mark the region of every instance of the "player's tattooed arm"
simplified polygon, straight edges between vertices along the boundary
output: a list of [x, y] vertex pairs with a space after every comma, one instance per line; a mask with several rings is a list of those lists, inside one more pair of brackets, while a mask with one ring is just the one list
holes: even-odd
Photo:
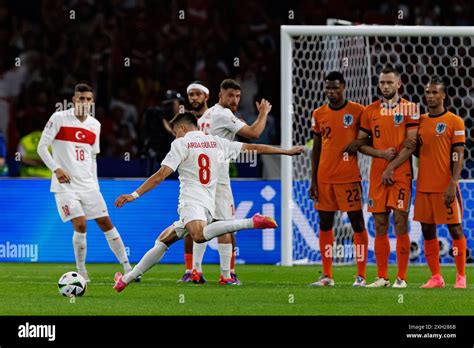
[[393, 184], [393, 174], [395, 169], [397, 168], [407, 160], [411, 158], [411, 156], [416, 149], [416, 145], [412, 145], [416, 142], [418, 131], [418, 127], [414, 127], [407, 130], [407, 139], [404, 143], [403, 147], [396, 157], [389, 163], [387, 167], [382, 174], [382, 180], [383, 184], [388, 185]]
[[464, 151], [464, 146], [456, 146], [453, 150], [452, 157], [453, 167], [453, 171], [452, 178], [448, 186], [447, 190], [445, 194], [445, 203], [447, 206], [454, 202], [456, 195], [456, 190], [459, 180], [461, 177], [461, 172], [463, 167]]
[[294, 146], [291, 148], [286, 150], [274, 146], [261, 144], [252, 144], [242, 143], [242, 151], [255, 151], [259, 154], [285, 155], [290, 156], [298, 155], [302, 154], [305, 150], [305, 146]]
[[268, 100], [262, 99], [260, 103], [256, 102], [256, 106], [259, 112], [256, 121], [251, 125], [246, 125], [241, 128], [237, 134], [245, 138], [250, 139], [258, 139], [264, 130], [267, 122], [267, 117], [271, 110], [272, 106]]
[[115, 204], [116, 208], [120, 208], [127, 203], [132, 201], [136, 199], [140, 196], [153, 189], [166, 179], [170, 175], [173, 173], [173, 170], [169, 167], [163, 164], [158, 171], [150, 177], [136, 190], [131, 194], [123, 194], [116, 199]]
[[311, 157], [311, 165], [312, 169], [311, 174], [311, 183], [309, 191], [309, 195], [312, 200], [318, 200], [317, 181], [317, 176], [319, 165], [321, 150], [322, 140], [320, 134], [314, 133], [313, 140], [313, 145]]
[[285, 155], [290, 156], [298, 155], [302, 154], [305, 150], [305, 146], [294, 146], [291, 148], [286, 150], [274, 146], [261, 144], [249, 144], [245, 143], [241, 146], [243, 151], [255, 151], [259, 154]]

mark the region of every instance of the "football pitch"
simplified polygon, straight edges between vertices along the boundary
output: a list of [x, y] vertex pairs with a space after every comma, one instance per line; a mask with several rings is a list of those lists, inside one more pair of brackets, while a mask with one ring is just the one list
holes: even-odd
[[[334, 267], [335, 288], [312, 288], [307, 285], [320, 275], [321, 265], [285, 267], [261, 265], [238, 265], [237, 272], [243, 283], [241, 287], [217, 285], [219, 270], [218, 265], [204, 265], [204, 273], [208, 281], [207, 285], [177, 284], [176, 280], [183, 274], [183, 265], [157, 265], [145, 274], [141, 283], [132, 283], [120, 295], [112, 289], [114, 273], [121, 268], [115, 264], [88, 264], [88, 270], [92, 280], [84, 296], [71, 300], [58, 294], [57, 281], [62, 274], [76, 268], [71, 264], [46, 264], [2, 263], [0, 267], [0, 315], [207, 315], [394, 315], [474, 315], [474, 282], [474, 268], [467, 267], [468, 289], [454, 289], [455, 267], [442, 267], [442, 273], [448, 285], [443, 289], [418, 289], [420, 285], [429, 278], [428, 267], [410, 267], [408, 273], [408, 289], [381, 288], [377, 289], [353, 288], [355, 266], [338, 266]], [[376, 273], [375, 266], [368, 266], [368, 276], [371, 281]], [[392, 265], [388, 271], [393, 280], [397, 270]]]

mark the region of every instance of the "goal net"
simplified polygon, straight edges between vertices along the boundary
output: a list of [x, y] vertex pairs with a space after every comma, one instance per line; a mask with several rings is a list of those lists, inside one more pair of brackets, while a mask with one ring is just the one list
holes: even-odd
[[[386, 65], [390, 64], [400, 70], [402, 82], [401, 95], [412, 102], [420, 103], [421, 112], [425, 112], [423, 100], [424, 87], [430, 76], [439, 75], [449, 80], [449, 109], [464, 118], [468, 136], [474, 132], [469, 114], [472, 103], [474, 69], [472, 63], [474, 36], [474, 29], [470, 27], [415, 27], [393, 26], [364, 26], [281, 26], [281, 53], [282, 69], [281, 73], [282, 111], [282, 145], [305, 144], [311, 149], [311, 114], [313, 110], [327, 102], [324, 93], [324, 75], [331, 70], [341, 70], [346, 80], [345, 98], [367, 106], [378, 97], [377, 84], [379, 72]], [[311, 155], [309, 150], [305, 155], [282, 159], [282, 265], [317, 263], [321, 261], [318, 237], [318, 215], [308, 194], [311, 174]], [[354, 263], [353, 234], [347, 215], [337, 212], [335, 219], [334, 231], [335, 237], [334, 263]], [[371, 160], [366, 156], [358, 154], [364, 194], [364, 214], [369, 233], [369, 251], [368, 262], [376, 262], [373, 251], [374, 227], [372, 216], [367, 211], [368, 178]], [[425, 262], [421, 252], [422, 238], [419, 223], [413, 221], [413, 206], [410, 215], [410, 234], [412, 241], [412, 253], [411, 258], [413, 262]], [[474, 173], [472, 147], [468, 139], [463, 177], [472, 178]], [[450, 240], [446, 231], [440, 229], [440, 238], [446, 262], [450, 262], [449, 255]], [[390, 237], [392, 253], [390, 260], [395, 261], [395, 236], [391, 226]], [[472, 231], [467, 230], [468, 246], [474, 247]]]

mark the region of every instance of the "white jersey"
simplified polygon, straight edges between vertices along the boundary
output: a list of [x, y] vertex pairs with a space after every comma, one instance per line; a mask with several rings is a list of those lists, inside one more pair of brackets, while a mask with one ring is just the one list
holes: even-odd
[[95, 118], [88, 116], [83, 123], [74, 115], [74, 107], [67, 110], [53, 113], [43, 131], [40, 143], [52, 144], [52, 155], [56, 168], [51, 168], [51, 165], [47, 166], [53, 171], [59, 168], [63, 169], [71, 178], [71, 184], [59, 183], [57, 177], [53, 172], [51, 184], [51, 192], [83, 192], [99, 190], [98, 184], [93, 167], [93, 156], [100, 152], [99, 144], [100, 130], [101, 124]]
[[[232, 141], [234, 140], [236, 135], [246, 124], [235, 116], [229, 108], [225, 108], [218, 104], [217, 104], [210, 108], [199, 118], [198, 123], [200, 129], [206, 134], [214, 135]], [[218, 181], [219, 184], [230, 184], [229, 169], [229, 162], [225, 161], [221, 165]]]
[[206, 207], [214, 217], [215, 211], [215, 198], [217, 183], [219, 177], [220, 163], [225, 162], [238, 156], [242, 147], [242, 143], [238, 142], [232, 142], [216, 136], [207, 135], [200, 131], [192, 131], [187, 133], [184, 137], [174, 140], [171, 145], [171, 149], [161, 164], [169, 167], [174, 171], [178, 170], [180, 183], [179, 208], [189, 204], [196, 204]]

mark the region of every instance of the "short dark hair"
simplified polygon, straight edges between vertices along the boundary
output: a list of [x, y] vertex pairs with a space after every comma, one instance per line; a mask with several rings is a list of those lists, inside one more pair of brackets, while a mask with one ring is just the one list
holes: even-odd
[[435, 75], [431, 77], [429, 81], [429, 84], [440, 85], [443, 87], [443, 90], [446, 95], [448, 95], [448, 84], [446, 83], [446, 79], [438, 75]]
[[93, 94], [93, 90], [91, 86], [85, 83], [81, 83], [76, 85], [75, 84], [74, 92], [81, 92], [79, 93], [86, 92], [92, 92]]
[[204, 82], [199, 80], [194, 80], [196, 81], [193, 81], [189, 84], [199, 84], [205, 86], [206, 86]]
[[187, 111], [185, 111], [181, 113], [177, 113], [170, 122], [170, 127], [172, 128], [177, 125], [183, 123], [185, 123], [193, 125], [196, 127], [198, 126], [198, 120], [196, 116], [192, 113], [186, 110]]
[[222, 81], [220, 85], [220, 88], [224, 90], [231, 89], [241, 90], [240, 84], [236, 81], [232, 79], [226, 79]]
[[338, 80], [341, 83], [345, 85], [345, 81], [344, 77], [342, 73], [338, 71], [331, 71], [325, 76], [324, 80], [327, 81], [334, 81]]
[[394, 67], [390, 65], [387, 65], [382, 69], [380, 73], [383, 74], [388, 74], [392, 73], [394, 74], [398, 77], [400, 76], [400, 72]]

